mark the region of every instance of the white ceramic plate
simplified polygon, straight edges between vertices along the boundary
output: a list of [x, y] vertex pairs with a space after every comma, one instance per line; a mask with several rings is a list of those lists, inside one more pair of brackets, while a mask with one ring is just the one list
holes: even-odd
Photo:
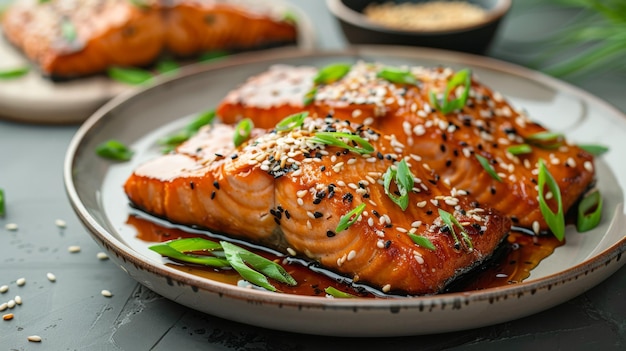
[[[195, 67], [185, 75], [165, 81], [155, 86], [114, 99], [89, 118], [77, 133], [68, 150], [64, 169], [67, 192], [74, 209], [93, 237], [128, 274], [141, 283], [166, 297], [192, 308], [225, 318], [268, 328], [315, 334], [347, 336], [389, 336], [437, 333], [479, 327], [519, 318], [548, 308], [568, 300], [599, 283], [624, 264], [626, 218], [623, 207], [626, 182], [626, 164], [619, 159], [618, 152], [626, 148], [626, 117], [617, 110], [583, 91], [538, 73], [505, 63], [480, 57], [433, 50], [383, 47], [356, 47], [346, 52], [305, 54], [292, 51], [276, 51], [262, 55], [247, 55], [210, 67]], [[598, 185], [604, 196], [604, 217], [599, 227], [588, 233], [577, 233], [573, 227], [568, 227], [565, 245], [560, 247], [536, 268], [525, 282], [498, 288], [417, 298], [381, 299], [332, 299], [282, 294], [246, 289], [201, 278], [166, 266], [160, 256], [146, 249], [146, 243], [136, 239], [135, 229], [126, 224], [129, 208], [122, 187], [123, 182], [137, 165], [157, 155], [156, 139], [189, 123], [192, 113], [215, 107], [228, 91], [251, 75], [259, 73], [276, 63], [323, 66], [332, 62], [354, 62], [360, 59], [390, 64], [433, 65], [441, 64], [457, 68], [471, 67], [484, 83], [500, 91], [516, 105], [525, 107], [530, 115], [554, 130], [565, 132], [571, 140], [581, 143], [598, 143], [609, 146], [611, 150], [597, 162]], [[132, 161], [125, 163], [114, 163], [94, 156], [96, 144], [112, 138], [119, 139], [137, 152]]]
[[[24, 122], [52, 124], [65, 124], [82, 122], [107, 101], [122, 92], [133, 89], [134, 87], [113, 81], [104, 75], [90, 77], [55, 83], [44, 77], [34, 68], [28, 74], [17, 79], [5, 80], [0, 80], [0, 118], [4, 118]], [[315, 36], [312, 23], [308, 17], [298, 8], [282, 1], [272, 0], [272, 5], [281, 10], [288, 11], [296, 16], [298, 29], [297, 47], [306, 50], [312, 50], [315, 45]], [[16, 48], [9, 43], [0, 30], [0, 70], [28, 66], [29, 62]]]

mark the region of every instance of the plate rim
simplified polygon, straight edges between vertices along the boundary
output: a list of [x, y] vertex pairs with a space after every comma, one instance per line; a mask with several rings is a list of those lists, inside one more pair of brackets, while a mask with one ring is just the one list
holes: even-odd
[[[609, 247], [577, 264], [562, 271], [528, 281], [505, 286], [474, 291], [394, 299], [328, 299], [319, 297], [283, 294], [247, 289], [199, 277], [144, 259], [134, 250], [103, 228], [89, 213], [83, 204], [73, 184], [73, 165], [81, 143], [93, 128], [103, 121], [109, 111], [132, 100], [135, 96], [207, 70], [217, 70], [240, 65], [283, 59], [331, 57], [335, 56], [352, 57], [366, 56], [373, 52], [382, 52], [395, 59], [399, 57], [395, 53], [427, 59], [445, 56], [447, 61], [451, 61], [450, 56], [454, 57], [453, 61], [503, 72], [544, 84], [585, 98], [619, 116], [626, 120], [626, 115], [611, 104], [588, 92], [539, 72], [493, 58], [436, 49], [415, 48], [374, 45], [361, 45], [342, 50], [312, 50], [304, 51], [287, 48], [274, 50], [265, 53], [261, 59], [258, 55], [246, 53], [227, 61], [216, 63], [210, 66], [190, 65], [181, 75], [174, 77], [163, 77], [157, 84], [121, 94], [108, 102], [100, 108], [83, 123], [69, 144], [64, 163], [64, 182], [67, 195], [74, 210], [93, 238], [99, 243], [126, 261], [145, 271], [215, 294], [225, 295], [232, 298], [287, 306], [291, 305], [310, 308], [335, 309], [382, 309], [387, 310], [391, 307], [412, 308], [420, 308], [463, 301], [473, 302], [490, 300], [528, 293], [532, 290], [550, 289], [554, 285], [571, 280], [610, 263], [614, 260], [619, 261], [626, 250], [626, 235]], [[624, 216], [623, 204], [619, 204], [616, 212]], [[622, 261], [616, 271], [626, 262]]]

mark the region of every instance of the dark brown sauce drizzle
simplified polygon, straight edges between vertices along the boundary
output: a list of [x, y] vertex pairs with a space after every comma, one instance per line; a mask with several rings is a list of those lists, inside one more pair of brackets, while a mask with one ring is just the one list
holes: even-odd
[[[445, 292], [453, 292], [479, 290], [518, 283], [529, 277], [531, 271], [545, 258], [552, 254], [557, 247], [564, 244], [551, 235], [535, 236], [512, 230], [506, 241], [488, 262], [457, 279], [446, 288]], [[256, 253], [281, 264], [294, 278], [299, 283], [295, 286], [289, 286], [275, 281], [271, 282], [282, 293], [312, 296], [325, 296], [325, 288], [332, 286], [342, 291], [363, 297], [388, 297], [399, 296], [387, 294], [363, 284], [321, 268], [316, 264], [304, 259], [289, 257], [273, 251], [241, 241], [235, 241], [237, 245], [242, 245]], [[131, 214], [126, 222], [137, 230], [137, 238], [149, 244], [182, 238], [199, 237], [218, 241], [226, 239], [227, 237], [209, 232], [181, 226], [173, 226], [168, 222], [138, 214]], [[168, 266], [190, 274], [234, 285], [240, 284], [241, 277], [233, 270], [225, 270], [187, 264], [182, 264], [171, 261]]]

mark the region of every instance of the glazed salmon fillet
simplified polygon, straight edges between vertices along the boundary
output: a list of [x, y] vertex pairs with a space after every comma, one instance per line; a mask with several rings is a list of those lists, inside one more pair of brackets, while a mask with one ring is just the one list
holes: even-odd
[[[199, 226], [274, 248], [286, 254], [306, 257], [333, 271], [386, 292], [415, 295], [438, 293], [452, 280], [485, 261], [506, 237], [510, 228], [510, 219], [495, 210], [481, 207], [463, 191], [433, 180], [418, 156], [402, 148], [393, 134], [383, 134], [375, 129], [343, 121], [308, 117], [301, 127], [281, 131], [256, 129], [248, 141], [236, 148], [231, 140], [236, 130], [230, 125], [218, 124], [204, 129], [172, 153], [161, 156], [138, 167], [126, 181], [124, 188], [132, 204], [142, 210], [176, 223]], [[326, 133], [344, 140], [348, 146], [337, 146], [315, 139]], [[396, 177], [407, 170], [413, 185], [407, 185]], [[412, 235], [429, 241], [434, 247], [415, 243]], [[344, 135], [361, 137], [356, 143]], [[392, 175], [396, 172], [385, 186], [385, 174]], [[404, 210], [398, 198], [406, 199]], [[348, 219], [353, 223], [337, 228]], [[451, 224], [447, 218], [454, 218], [458, 225]]]
[[23, 52], [39, 69], [43, 75], [58, 78], [70, 78], [100, 73], [112, 66], [144, 66], [154, 63], [162, 53], [187, 57], [214, 50], [231, 50], [248, 49], [295, 42], [297, 34], [293, 23], [284, 19], [284, 15], [266, 6], [249, 6], [245, 1], [193, 0], [166, 1], [162, 0], [52, 0], [48, 1], [28, 0], [17, 0], [6, 10], [1, 23], [6, 38]]
[[[314, 84], [317, 68], [279, 65], [249, 80], [228, 94], [218, 107], [218, 113], [225, 122], [232, 123], [244, 117], [251, 118], [257, 126], [269, 128], [286, 115], [302, 110], [321, 116], [329, 115], [339, 119], [374, 127], [385, 133], [395, 133], [397, 140], [411, 152], [420, 156], [437, 181], [468, 192], [483, 206], [492, 207], [510, 216], [514, 225], [531, 229], [536, 233], [547, 231], [548, 226], [540, 210], [538, 196], [538, 163], [542, 160], [560, 188], [563, 209], [566, 213], [594, 181], [593, 156], [565, 139], [562, 135], [551, 134], [539, 124], [532, 121], [524, 112], [513, 107], [503, 96], [471, 77], [469, 95], [463, 107], [444, 114], [431, 103], [431, 91], [439, 100], [456, 72], [448, 68], [404, 67], [400, 69], [415, 79], [414, 83], [394, 83], [378, 74], [387, 68], [383, 65], [360, 62], [351, 67], [350, 71], [339, 80], [325, 84]], [[483, 156], [500, 179], [492, 176], [475, 155]], [[551, 192], [546, 192], [546, 200], [555, 213], [557, 207]], [[451, 90], [450, 99], [458, 97], [464, 92], [462, 86]], [[527, 152], [520, 154], [509, 150], [522, 145], [529, 147]], [[305, 106], [304, 102], [308, 93], [311, 103]]]

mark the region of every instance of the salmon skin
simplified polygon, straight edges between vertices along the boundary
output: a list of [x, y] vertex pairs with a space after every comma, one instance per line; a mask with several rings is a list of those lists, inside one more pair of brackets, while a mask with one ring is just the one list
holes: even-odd
[[100, 73], [112, 66], [146, 66], [154, 63], [161, 54], [188, 57], [216, 50], [242, 50], [295, 43], [297, 34], [295, 24], [278, 10], [254, 1], [198, 0], [52, 0], [48, 1], [28, 0], [16, 0], [6, 11], [1, 24], [6, 38], [24, 53], [39, 69], [43, 75], [58, 79], [84, 76]]
[[[416, 80], [413, 84], [393, 83], [379, 75], [386, 67], [381, 64], [358, 62], [338, 81], [322, 84], [312, 83], [319, 69], [312, 67], [278, 65], [250, 79], [227, 95], [218, 108], [218, 113], [226, 123], [233, 123], [245, 116], [252, 119], [258, 127], [271, 127], [284, 116], [303, 110], [322, 116], [330, 115], [336, 118], [379, 128], [382, 133], [395, 133], [397, 140], [413, 153], [420, 156], [437, 181], [468, 192], [483, 206], [494, 208], [510, 216], [515, 226], [531, 229], [535, 233], [548, 232], [548, 226], [540, 210], [538, 198], [538, 162], [542, 159], [561, 190], [564, 213], [569, 210], [594, 181], [594, 160], [592, 155], [566, 140], [562, 135], [550, 135], [546, 128], [531, 120], [524, 111], [515, 108], [499, 93], [492, 90], [472, 77], [467, 103], [461, 108], [445, 114], [431, 104], [431, 92], [440, 97], [456, 72], [449, 68], [404, 67], [400, 68]], [[500, 181], [488, 173], [476, 155], [484, 157], [498, 176]], [[521, 154], [514, 153], [508, 148], [523, 144], [530, 146], [529, 152]], [[557, 205], [550, 192], [546, 192], [547, 202], [555, 213]], [[462, 86], [451, 90], [451, 99], [462, 95]], [[315, 91], [310, 104], [304, 105], [305, 96]]]
[[[132, 204], [142, 210], [175, 223], [198, 226], [271, 247], [286, 254], [300, 256], [319, 263], [323, 267], [386, 292], [415, 295], [437, 293], [458, 276], [485, 261], [506, 237], [510, 228], [510, 220], [493, 209], [479, 207], [465, 192], [434, 181], [418, 156], [410, 153], [398, 143], [395, 135], [382, 133], [372, 128], [334, 119], [307, 118], [301, 127], [282, 131], [256, 129], [250, 139], [240, 147], [233, 147], [233, 126], [220, 124], [203, 129], [173, 153], [161, 156], [138, 167], [126, 181], [124, 188]], [[386, 189], [384, 179], [389, 169], [401, 171], [402, 166], [408, 167], [413, 185], [405, 194], [408, 206], [404, 209], [391, 198], [400, 196], [402, 181], [391, 179]], [[352, 149], [316, 141], [320, 134], [343, 133], [360, 137], [373, 147], [363, 152], [360, 144], [341, 137]], [[413, 234], [433, 244], [432, 250], [413, 242]], [[345, 228], [338, 228], [342, 218], [352, 219], [353, 223]], [[459, 223], [450, 227], [445, 220], [447, 213]], [[350, 212], [362, 207], [362, 212]]]

